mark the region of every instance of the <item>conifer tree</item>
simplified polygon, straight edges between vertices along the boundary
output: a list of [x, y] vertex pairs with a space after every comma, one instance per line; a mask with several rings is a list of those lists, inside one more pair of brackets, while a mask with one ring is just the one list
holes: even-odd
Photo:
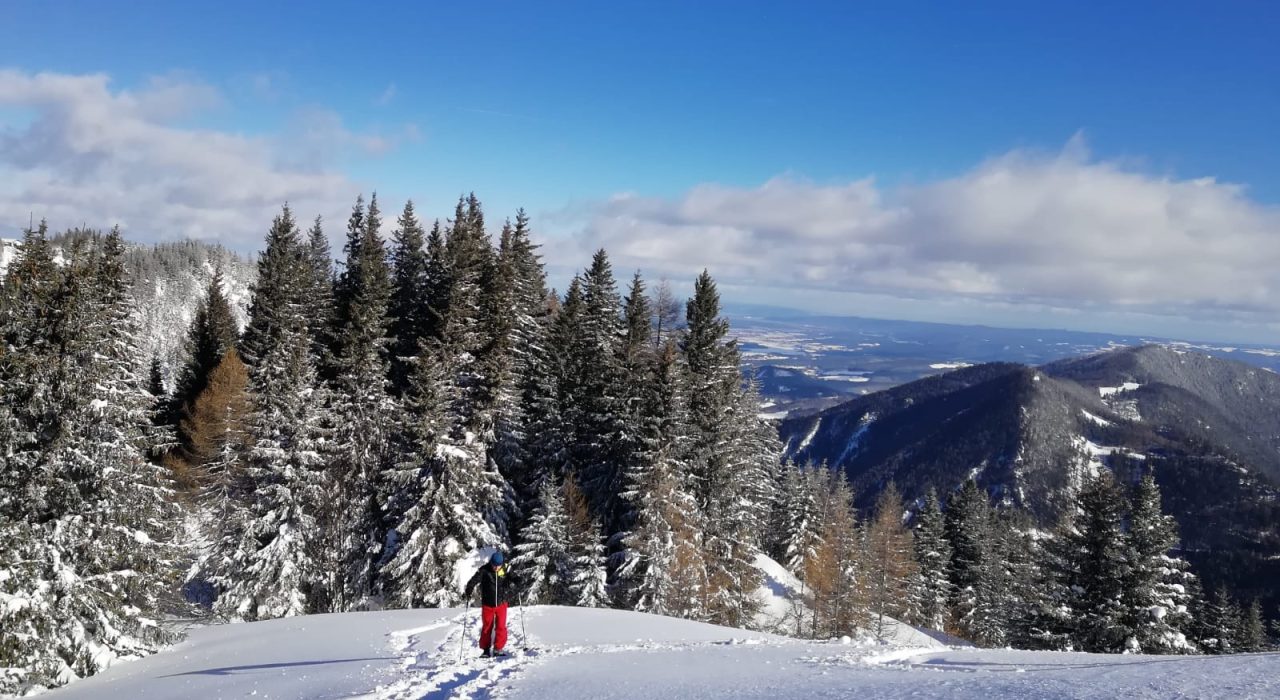
[[164, 375], [164, 365], [158, 355], [152, 355], [151, 362], [148, 373], [148, 391], [158, 403], [163, 403], [167, 402], [169, 392], [167, 390], [165, 386]]
[[1227, 593], [1224, 588], [1218, 587], [1205, 601], [1197, 617], [1204, 622], [1200, 638], [1202, 647], [1208, 654], [1231, 654], [1240, 652], [1238, 645], [1243, 635], [1244, 620], [1241, 608]]
[[689, 431], [684, 375], [675, 346], [670, 343], [663, 348], [652, 369], [634, 427], [637, 434], [637, 449], [632, 453], [626, 476], [627, 487], [623, 494], [630, 515], [627, 530], [620, 538], [619, 551], [614, 555], [616, 598], [622, 605], [642, 611], [698, 619], [702, 614], [699, 601], [706, 588], [701, 551], [703, 526], [697, 505], [688, 489], [686, 453]]
[[778, 502], [777, 534], [781, 537], [776, 550], [779, 560], [788, 570], [797, 575], [802, 575], [806, 561], [815, 554], [820, 538], [822, 523], [822, 514], [815, 496], [812, 475], [817, 468], [825, 472], [825, 468], [809, 466], [802, 470], [792, 462], [787, 461], [782, 472], [782, 496]]
[[346, 265], [335, 289], [334, 366], [337, 373], [333, 387], [334, 432], [332, 448], [328, 451], [322, 491], [325, 502], [319, 512], [318, 529], [327, 544], [322, 568], [326, 573], [321, 610], [342, 611], [361, 608], [372, 592], [374, 572], [389, 527], [384, 522], [385, 505], [390, 499], [384, 473], [391, 465], [390, 442], [397, 410], [388, 392], [389, 308], [392, 293], [391, 272], [380, 233], [381, 219], [376, 194], [372, 196], [366, 212], [358, 199], [351, 218], [353, 226], [348, 232]]
[[148, 392], [151, 398], [150, 410], [151, 422], [149, 432], [150, 436], [148, 454], [153, 460], [162, 461], [175, 449], [179, 446], [176, 421], [178, 417], [171, 397], [165, 386], [164, 365], [158, 356], [153, 356], [148, 374]]
[[1128, 527], [1128, 576], [1124, 586], [1125, 626], [1132, 634], [1125, 648], [1144, 653], [1186, 652], [1192, 650], [1186, 636], [1190, 629], [1188, 589], [1190, 574], [1184, 561], [1171, 555], [1171, 551], [1178, 543], [1177, 523], [1161, 511], [1160, 491], [1152, 475], [1147, 473], [1142, 479], [1133, 495]]
[[204, 499], [218, 504], [218, 512], [227, 515], [242, 476], [242, 464], [250, 444], [248, 420], [251, 406], [248, 390], [248, 373], [236, 350], [231, 348], [209, 375], [204, 389], [191, 405], [184, 420], [184, 431], [188, 436], [185, 460], [194, 470]]
[[392, 267], [392, 291], [389, 309], [391, 320], [390, 331], [394, 341], [391, 351], [391, 387], [394, 394], [400, 395], [407, 386], [411, 372], [409, 365], [411, 359], [417, 356], [421, 340], [427, 336], [430, 310], [428, 296], [428, 259], [425, 232], [415, 213], [413, 202], [408, 200], [398, 220], [398, 226], [392, 235], [391, 263]]
[[326, 366], [331, 362], [329, 350], [333, 341], [332, 330], [334, 307], [334, 273], [329, 240], [323, 229], [322, 217], [317, 216], [308, 232], [305, 254], [309, 291], [307, 299], [307, 317], [314, 362], [318, 368]]
[[777, 455], [754, 454], [750, 446], [757, 446], [760, 427], [757, 421], [758, 404], [742, 391], [737, 342], [728, 338], [728, 322], [721, 317], [719, 295], [712, 277], [704, 271], [695, 284], [695, 293], [686, 306], [687, 326], [680, 341], [691, 379], [690, 410], [694, 427], [691, 437], [691, 485], [705, 517], [710, 589], [709, 615], [717, 624], [740, 625], [752, 618], [759, 573], [753, 565], [763, 523], [767, 517], [769, 503], [760, 501], [769, 477], [761, 468], [764, 461], [776, 461]]
[[1267, 642], [1261, 603], [1256, 597], [1247, 609], [1242, 609], [1241, 622], [1235, 643], [1236, 649], [1241, 653], [1253, 653], [1264, 651], [1267, 646]]
[[852, 508], [852, 496], [844, 473], [831, 472], [829, 478], [818, 481], [827, 492], [823, 515], [823, 526], [820, 542], [814, 553], [805, 562], [803, 579], [812, 597], [813, 616], [810, 633], [814, 637], [851, 635], [858, 629], [864, 627], [868, 620], [864, 581], [860, 567], [860, 557], [862, 550], [862, 536]]
[[532, 515], [520, 534], [520, 543], [515, 548], [516, 555], [511, 562], [512, 569], [525, 585], [525, 602], [531, 604], [566, 604], [570, 602], [570, 587], [573, 571], [573, 563], [569, 548], [569, 521], [561, 486], [549, 477], [543, 481], [538, 491], [538, 499]]
[[569, 529], [568, 536], [569, 552], [572, 564], [572, 572], [569, 584], [569, 593], [574, 605], [581, 607], [607, 607], [609, 599], [606, 587], [606, 570], [605, 549], [601, 541], [601, 528], [599, 520], [591, 515], [586, 498], [571, 474], [566, 477], [564, 490]]
[[973, 480], [969, 480], [951, 498], [945, 511], [944, 528], [952, 552], [948, 575], [950, 580], [952, 593], [952, 617], [959, 631], [971, 638], [985, 613], [980, 606], [979, 593], [990, 584], [985, 578], [990, 568], [991, 544], [990, 507], [986, 495]]
[[554, 314], [537, 245], [530, 238], [529, 219], [523, 210], [519, 210], [509, 237], [502, 249], [502, 255], [509, 263], [513, 277], [512, 297], [514, 311], [510, 343], [512, 379], [517, 395], [510, 409], [502, 415], [497, 437], [497, 462], [521, 500], [531, 496], [532, 485], [547, 477], [548, 473], [535, 455], [536, 435], [556, 421], [554, 406], [557, 396], [553, 355], [555, 349], [550, 346], [550, 332]]
[[577, 408], [574, 429], [574, 460], [581, 470], [583, 486], [595, 514], [607, 523], [611, 531], [617, 531], [623, 507], [620, 497], [624, 487], [625, 457], [620, 448], [620, 438], [625, 422], [625, 401], [622, 368], [618, 354], [622, 331], [620, 314], [621, 301], [607, 254], [602, 250], [595, 252], [590, 266], [582, 275], [582, 303], [567, 351], [573, 355], [571, 370], [574, 374], [571, 397]]
[[410, 484], [421, 480], [418, 495], [396, 527], [394, 538], [400, 543], [393, 557], [382, 566], [395, 602], [406, 607], [453, 605], [462, 601], [462, 593], [454, 583], [454, 567], [467, 553], [485, 546], [505, 546], [507, 535], [505, 530], [510, 491], [495, 470], [487, 468], [483, 450], [478, 449], [474, 434], [465, 429], [464, 416], [458, 409], [461, 395], [454, 383], [463, 373], [457, 369], [458, 356], [438, 343], [433, 350], [426, 350], [415, 364], [414, 377], [406, 403], [406, 430], [410, 448], [394, 471]]
[[[189, 331], [186, 347], [187, 361], [177, 380], [173, 400], [185, 411], [205, 388], [209, 375], [220, 362], [228, 350], [235, 346], [238, 338], [238, 330], [232, 309], [224, 291], [225, 281], [221, 269], [217, 269], [210, 281], [205, 298], [198, 308]], [[181, 436], [184, 442], [189, 438], [184, 432]]]
[[1076, 648], [1086, 651], [1105, 653], [1123, 652], [1130, 629], [1126, 627], [1123, 602], [1126, 582], [1130, 575], [1126, 544], [1121, 528], [1124, 514], [1124, 498], [1110, 473], [1104, 471], [1088, 480], [1078, 496], [1078, 514], [1073, 528], [1065, 533], [1065, 569], [1059, 573], [1064, 590], [1068, 591], [1074, 629], [1072, 635]]
[[318, 439], [322, 437], [323, 403], [317, 401], [317, 380], [306, 313], [313, 277], [292, 213], [286, 205], [268, 232], [266, 249], [259, 258], [258, 281], [250, 308], [249, 322], [242, 340], [243, 355], [248, 364], [253, 401], [249, 430], [253, 446], [245, 462], [245, 493], [250, 495], [243, 527], [221, 534], [208, 561], [210, 581], [221, 591], [214, 610], [230, 617], [251, 620], [298, 615], [312, 610], [312, 586], [318, 574], [314, 546], [317, 476], [323, 465]]
[[96, 672], [115, 659], [142, 655], [168, 636], [153, 622], [164, 590], [172, 581], [177, 558], [170, 529], [177, 518], [161, 468], [147, 460], [150, 401], [133, 323], [134, 309], [124, 265], [124, 246], [117, 229], [103, 239], [97, 252], [83, 239], [72, 242], [64, 271], [54, 267], [43, 227], [28, 233], [0, 296], [0, 329], [7, 340], [22, 339], [30, 345], [8, 345], [0, 360], [0, 433], [7, 449], [0, 463], [0, 567], [7, 572], [0, 586], [0, 658], [2, 667], [22, 669], [16, 674], [0, 673], [0, 692], [19, 692], [34, 686], [58, 684]]
[[497, 255], [485, 269], [481, 281], [482, 296], [480, 325], [481, 353], [477, 366], [481, 382], [478, 394], [491, 423], [491, 434], [486, 441], [489, 445], [489, 457], [505, 480], [512, 485], [527, 485], [524, 452], [520, 437], [523, 433], [523, 418], [519, 396], [522, 383], [521, 367], [517, 367], [517, 341], [515, 330], [521, 313], [516, 300], [517, 284], [513, 245], [514, 230], [507, 221], [501, 233]]
[[443, 321], [448, 312], [449, 274], [445, 235], [437, 218], [426, 238], [426, 270], [424, 280], [424, 294], [427, 308], [423, 318], [423, 337], [434, 342], [442, 341]]
[[871, 628], [878, 637], [882, 638], [891, 633], [892, 621], [888, 618], [905, 618], [909, 608], [912, 579], [920, 572], [914, 560], [914, 545], [911, 532], [903, 525], [903, 506], [900, 493], [891, 481], [881, 493], [877, 501], [872, 519], [866, 526], [864, 539], [863, 576], [866, 582], [867, 602], [872, 613]]
[[935, 491], [930, 487], [925, 496], [923, 505], [917, 516], [914, 532], [914, 553], [919, 571], [914, 578], [912, 598], [916, 612], [914, 623], [935, 630], [943, 630], [946, 623], [948, 602], [951, 595], [951, 584], [947, 574], [951, 558], [951, 548], [946, 536], [943, 514]]

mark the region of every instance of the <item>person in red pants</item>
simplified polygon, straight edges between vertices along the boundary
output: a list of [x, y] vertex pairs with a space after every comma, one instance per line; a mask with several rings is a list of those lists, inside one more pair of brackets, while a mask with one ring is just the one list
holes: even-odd
[[465, 595], [469, 599], [477, 585], [481, 588], [482, 626], [479, 643], [485, 657], [504, 655], [504, 649], [507, 638], [507, 623], [508, 595], [514, 588], [514, 578], [509, 576], [502, 552], [495, 552], [489, 561], [476, 572], [466, 584]]

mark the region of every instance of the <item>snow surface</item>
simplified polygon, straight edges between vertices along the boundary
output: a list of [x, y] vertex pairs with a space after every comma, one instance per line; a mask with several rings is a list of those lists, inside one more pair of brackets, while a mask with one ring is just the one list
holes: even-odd
[[1086, 419], [1093, 423], [1102, 427], [1108, 427], [1112, 425], [1112, 423], [1100, 417], [1082, 409], [1082, 413]]
[[507, 697], [528, 700], [559, 700], [577, 698], [860, 698], [940, 697], [997, 700], [1020, 698], [1280, 698], [1280, 653], [1213, 657], [1163, 657], [947, 648], [929, 639], [927, 646], [837, 640], [805, 641], [626, 611], [549, 607], [526, 608], [522, 627], [520, 610], [510, 612], [511, 656], [495, 661], [481, 660], [473, 646], [478, 612], [471, 610], [464, 630], [459, 609], [390, 611], [325, 615], [199, 628], [177, 646], [154, 656], [110, 668], [102, 674], [45, 695], [52, 700], [80, 698], [360, 698], [382, 700]]
[[944, 369], [949, 370], [966, 368], [972, 366], [972, 363], [960, 362], [947, 362], [943, 363], [935, 363], [928, 365], [932, 369]]
[[1104, 398], [1116, 394], [1135, 390], [1140, 388], [1140, 384], [1132, 382], [1125, 382], [1119, 387], [1098, 387], [1099, 395]]
[[12, 261], [18, 255], [20, 242], [14, 239], [0, 238], [0, 276], [4, 275]]

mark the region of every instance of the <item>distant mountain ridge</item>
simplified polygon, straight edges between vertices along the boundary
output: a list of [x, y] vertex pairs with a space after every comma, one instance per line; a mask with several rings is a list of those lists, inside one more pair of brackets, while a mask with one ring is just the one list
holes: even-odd
[[1208, 581], [1224, 581], [1246, 595], [1261, 595], [1280, 603], [1270, 581], [1280, 577], [1280, 376], [1255, 366], [1168, 347], [1149, 345], [1106, 352], [1035, 367], [1009, 363], [989, 363], [934, 376], [854, 399], [814, 415], [783, 420], [779, 427], [788, 458], [826, 464], [844, 471], [853, 485], [859, 507], [869, 508], [884, 485], [893, 480], [908, 499], [918, 498], [931, 486], [944, 495], [972, 476], [999, 502], [1029, 510], [1044, 526], [1056, 522], [1072, 489], [1089, 473], [1106, 465], [1130, 483], [1149, 468], [1165, 492], [1165, 508], [1180, 521], [1186, 552]]

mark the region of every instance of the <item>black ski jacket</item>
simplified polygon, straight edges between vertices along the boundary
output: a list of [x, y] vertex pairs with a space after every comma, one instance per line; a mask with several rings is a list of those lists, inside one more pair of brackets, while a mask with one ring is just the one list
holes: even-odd
[[493, 607], [510, 601], [509, 594], [515, 589], [516, 583], [510, 573], [501, 577], [497, 576], [495, 568], [492, 564], [486, 563], [471, 578], [466, 585], [465, 592], [466, 598], [470, 598], [475, 587], [479, 585], [481, 592], [481, 605], [487, 607]]

